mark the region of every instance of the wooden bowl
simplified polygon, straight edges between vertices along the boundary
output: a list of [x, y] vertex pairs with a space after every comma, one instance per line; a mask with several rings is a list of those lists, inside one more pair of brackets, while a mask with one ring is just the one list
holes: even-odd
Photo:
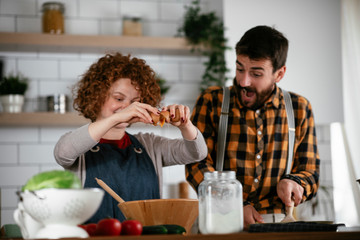
[[118, 206], [124, 215], [128, 219], [132, 219], [140, 221], [144, 226], [156, 225], [169, 224], [174, 224], [179, 225], [185, 228], [187, 234], [191, 232], [191, 228], [195, 221], [198, 216], [198, 200], [194, 199], [151, 199], [153, 200], [148, 200], [130, 201], [118, 204]]

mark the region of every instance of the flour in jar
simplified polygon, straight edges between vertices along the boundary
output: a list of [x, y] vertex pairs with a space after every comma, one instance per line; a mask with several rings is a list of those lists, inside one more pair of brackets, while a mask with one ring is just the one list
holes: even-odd
[[238, 211], [232, 211], [225, 214], [217, 213], [207, 213], [206, 215], [206, 219], [199, 224], [203, 225], [198, 227], [201, 229], [201, 234], [218, 234], [235, 233], [240, 232], [243, 228], [243, 220], [242, 213], [239, 209]]

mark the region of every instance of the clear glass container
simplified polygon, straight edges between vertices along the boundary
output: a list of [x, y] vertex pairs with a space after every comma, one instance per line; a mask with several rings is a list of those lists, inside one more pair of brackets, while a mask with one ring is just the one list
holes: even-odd
[[206, 172], [204, 175], [204, 179], [199, 186], [199, 229], [202, 234], [219, 234], [236, 233], [243, 230], [243, 210], [242, 187], [241, 183], [236, 179], [234, 171], [216, 171], [214, 172]]
[[55, 95], [47, 96], [47, 111], [52, 112], [63, 113], [67, 112], [68, 109], [67, 104], [67, 96], [64, 94], [53, 94]]
[[42, 6], [42, 14], [43, 12], [42, 20], [42, 28], [44, 33], [59, 34], [63, 34], [64, 32], [64, 15], [63, 17], [64, 9], [64, 4], [59, 2], [45, 2]]

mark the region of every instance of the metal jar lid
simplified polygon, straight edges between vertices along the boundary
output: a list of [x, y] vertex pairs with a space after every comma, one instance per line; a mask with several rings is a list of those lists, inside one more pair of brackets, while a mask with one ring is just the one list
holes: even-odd
[[46, 2], [42, 4], [42, 11], [45, 12], [47, 10], [56, 10], [62, 12], [60, 13], [64, 13], [65, 8], [63, 3], [59, 2]]

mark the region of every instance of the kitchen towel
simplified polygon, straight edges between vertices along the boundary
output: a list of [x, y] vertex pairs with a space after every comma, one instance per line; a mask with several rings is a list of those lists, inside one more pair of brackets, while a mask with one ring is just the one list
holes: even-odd
[[283, 223], [273, 223], [255, 224], [251, 224], [249, 227], [249, 232], [304, 232], [325, 231], [332, 231], [336, 232], [339, 226], [345, 226], [345, 224], [331, 224], [318, 222], [314, 222], [296, 221], [297, 222]]

